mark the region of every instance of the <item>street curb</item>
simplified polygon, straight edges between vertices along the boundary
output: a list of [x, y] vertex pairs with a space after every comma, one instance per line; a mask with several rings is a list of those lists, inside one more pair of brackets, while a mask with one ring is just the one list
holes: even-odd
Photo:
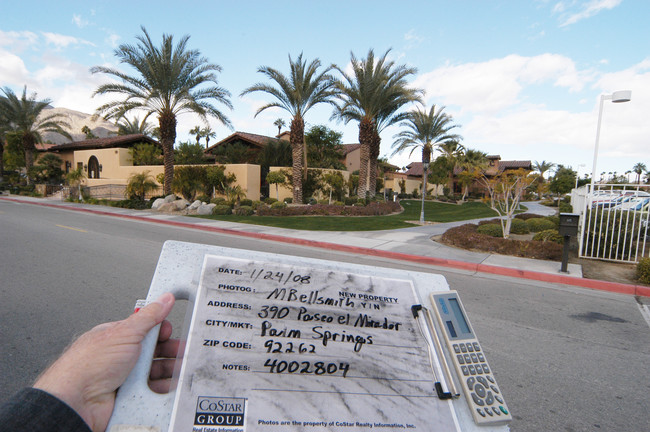
[[542, 282], [555, 283], [630, 295], [650, 297], [650, 287], [566, 276], [483, 264], [466, 262], [434, 257], [429, 257], [375, 249], [281, 236], [273, 234], [257, 233], [224, 228], [206, 226], [192, 223], [154, 219], [142, 216], [127, 215], [99, 210], [89, 209], [46, 203], [33, 202], [10, 198], [0, 197], [1, 200], [37, 205], [59, 209], [83, 212], [93, 214], [154, 223], [191, 229], [272, 241], [350, 253], [354, 253], [385, 258], [456, 269], [538, 281]]

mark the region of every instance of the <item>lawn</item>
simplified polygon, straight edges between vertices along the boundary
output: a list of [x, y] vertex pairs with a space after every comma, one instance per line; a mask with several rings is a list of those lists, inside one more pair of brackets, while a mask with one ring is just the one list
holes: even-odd
[[[402, 200], [401, 203], [404, 209], [402, 213], [385, 216], [365, 216], [361, 217], [337, 216], [240, 216], [233, 215], [221, 216], [196, 216], [210, 219], [302, 230], [323, 231], [357, 231], [386, 230], [413, 227], [414, 225], [405, 221], [418, 221], [420, 216], [421, 201], [415, 200]], [[488, 217], [496, 217], [497, 213], [490, 209], [486, 204], [479, 202], [470, 202], [460, 205], [437, 202], [425, 201], [425, 220], [431, 222], [449, 222]]]

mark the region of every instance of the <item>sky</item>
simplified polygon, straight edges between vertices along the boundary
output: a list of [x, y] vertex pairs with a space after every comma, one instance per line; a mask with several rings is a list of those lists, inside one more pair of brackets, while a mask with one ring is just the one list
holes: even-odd
[[[289, 58], [319, 59], [323, 65], [336, 64], [346, 71], [352, 54], [364, 59], [371, 48], [378, 56], [390, 49], [389, 60], [418, 69], [409, 84], [425, 91], [424, 110], [435, 104], [451, 116], [464, 146], [509, 160], [545, 161], [572, 167], [582, 176], [592, 172], [600, 97], [621, 90], [632, 90], [632, 101], [616, 105], [606, 100], [603, 106], [596, 178], [603, 172], [625, 173], [640, 161], [650, 168], [650, 25], [650, 3], [646, 0], [492, 0], [438, 1], [331, 0], [327, 2], [277, 0], [271, 1], [101, 1], [35, 1], [3, 2], [3, 18], [0, 22], [0, 85], [20, 94], [24, 85], [40, 99], [50, 98], [52, 105], [92, 114], [103, 103], [116, 98], [112, 96], [91, 97], [96, 88], [110, 79], [107, 75], [89, 73], [95, 65], [115, 67], [131, 75], [134, 71], [119, 63], [113, 52], [121, 44], [135, 44], [143, 26], [158, 45], [163, 35], [190, 36], [188, 48], [198, 49], [209, 62], [220, 65], [219, 84], [230, 92], [234, 110], [215, 104], [231, 119], [234, 131], [210, 119], [217, 141], [237, 131], [273, 136], [278, 132], [273, 122], [280, 117], [290, 126], [290, 114], [279, 109], [267, 110], [254, 117], [258, 107], [273, 100], [268, 94], [252, 93], [240, 98], [241, 91], [258, 82], [270, 83], [256, 70], [265, 65], [289, 74]], [[307, 127], [323, 124], [343, 133], [343, 143], [358, 143], [358, 124], [331, 121], [332, 106], [317, 106], [305, 115]], [[381, 154], [400, 167], [421, 159], [421, 153], [391, 155], [395, 134], [405, 129], [395, 125], [382, 131]], [[193, 139], [187, 132], [202, 121], [194, 114], [186, 113], [178, 117], [177, 142]]]

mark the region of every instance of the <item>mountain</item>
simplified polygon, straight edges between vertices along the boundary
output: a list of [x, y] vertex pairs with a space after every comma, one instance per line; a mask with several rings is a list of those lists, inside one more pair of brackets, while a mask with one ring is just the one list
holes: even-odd
[[[62, 114], [65, 121], [70, 125], [70, 129], [68, 130], [74, 141], [81, 141], [86, 139], [86, 135], [82, 131], [83, 126], [88, 126], [94, 135], [99, 138], [104, 138], [115, 135], [118, 129], [115, 124], [99, 118], [93, 121], [92, 114], [88, 114], [65, 108], [58, 108], [48, 107], [43, 112], [44, 115], [57, 114]], [[50, 142], [56, 144], [62, 144], [70, 141], [66, 138], [56, 133], [43, 133], [43, 142]]]

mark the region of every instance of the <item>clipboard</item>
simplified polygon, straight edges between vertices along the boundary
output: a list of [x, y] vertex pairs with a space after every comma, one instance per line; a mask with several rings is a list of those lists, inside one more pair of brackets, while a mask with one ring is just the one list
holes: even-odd
[[178, 299], [187, 299], [192, 309], [184, 355], [179, 369], [177, 388], [165, 396], [153, 392], [146, 386], [158, 329], [154, 329], [145, 339], [141, 356], [132, 372], [118, 392], [115, 409], [108, 428], [110, 432], [143, 431], [242, 432], [301, 431], [305, 430], [326, 431], [412, 430], [419, 431], [505, 431], [507, 426], [478, 426], [473, 423], [467, 404], [459, 399], [439, 397], [441, 389], [453, 388], [453, 380], [444, 369], [444, 360], [432, 348], [434, 332], [415, 318], [413, 306], [423, 303], [431, 293], [450, 291], [446, 280], [440, 275], [179, 242], [169, 241], [164, 244], [147, 298], [151, 301], [164, 292], [172, 292]]

